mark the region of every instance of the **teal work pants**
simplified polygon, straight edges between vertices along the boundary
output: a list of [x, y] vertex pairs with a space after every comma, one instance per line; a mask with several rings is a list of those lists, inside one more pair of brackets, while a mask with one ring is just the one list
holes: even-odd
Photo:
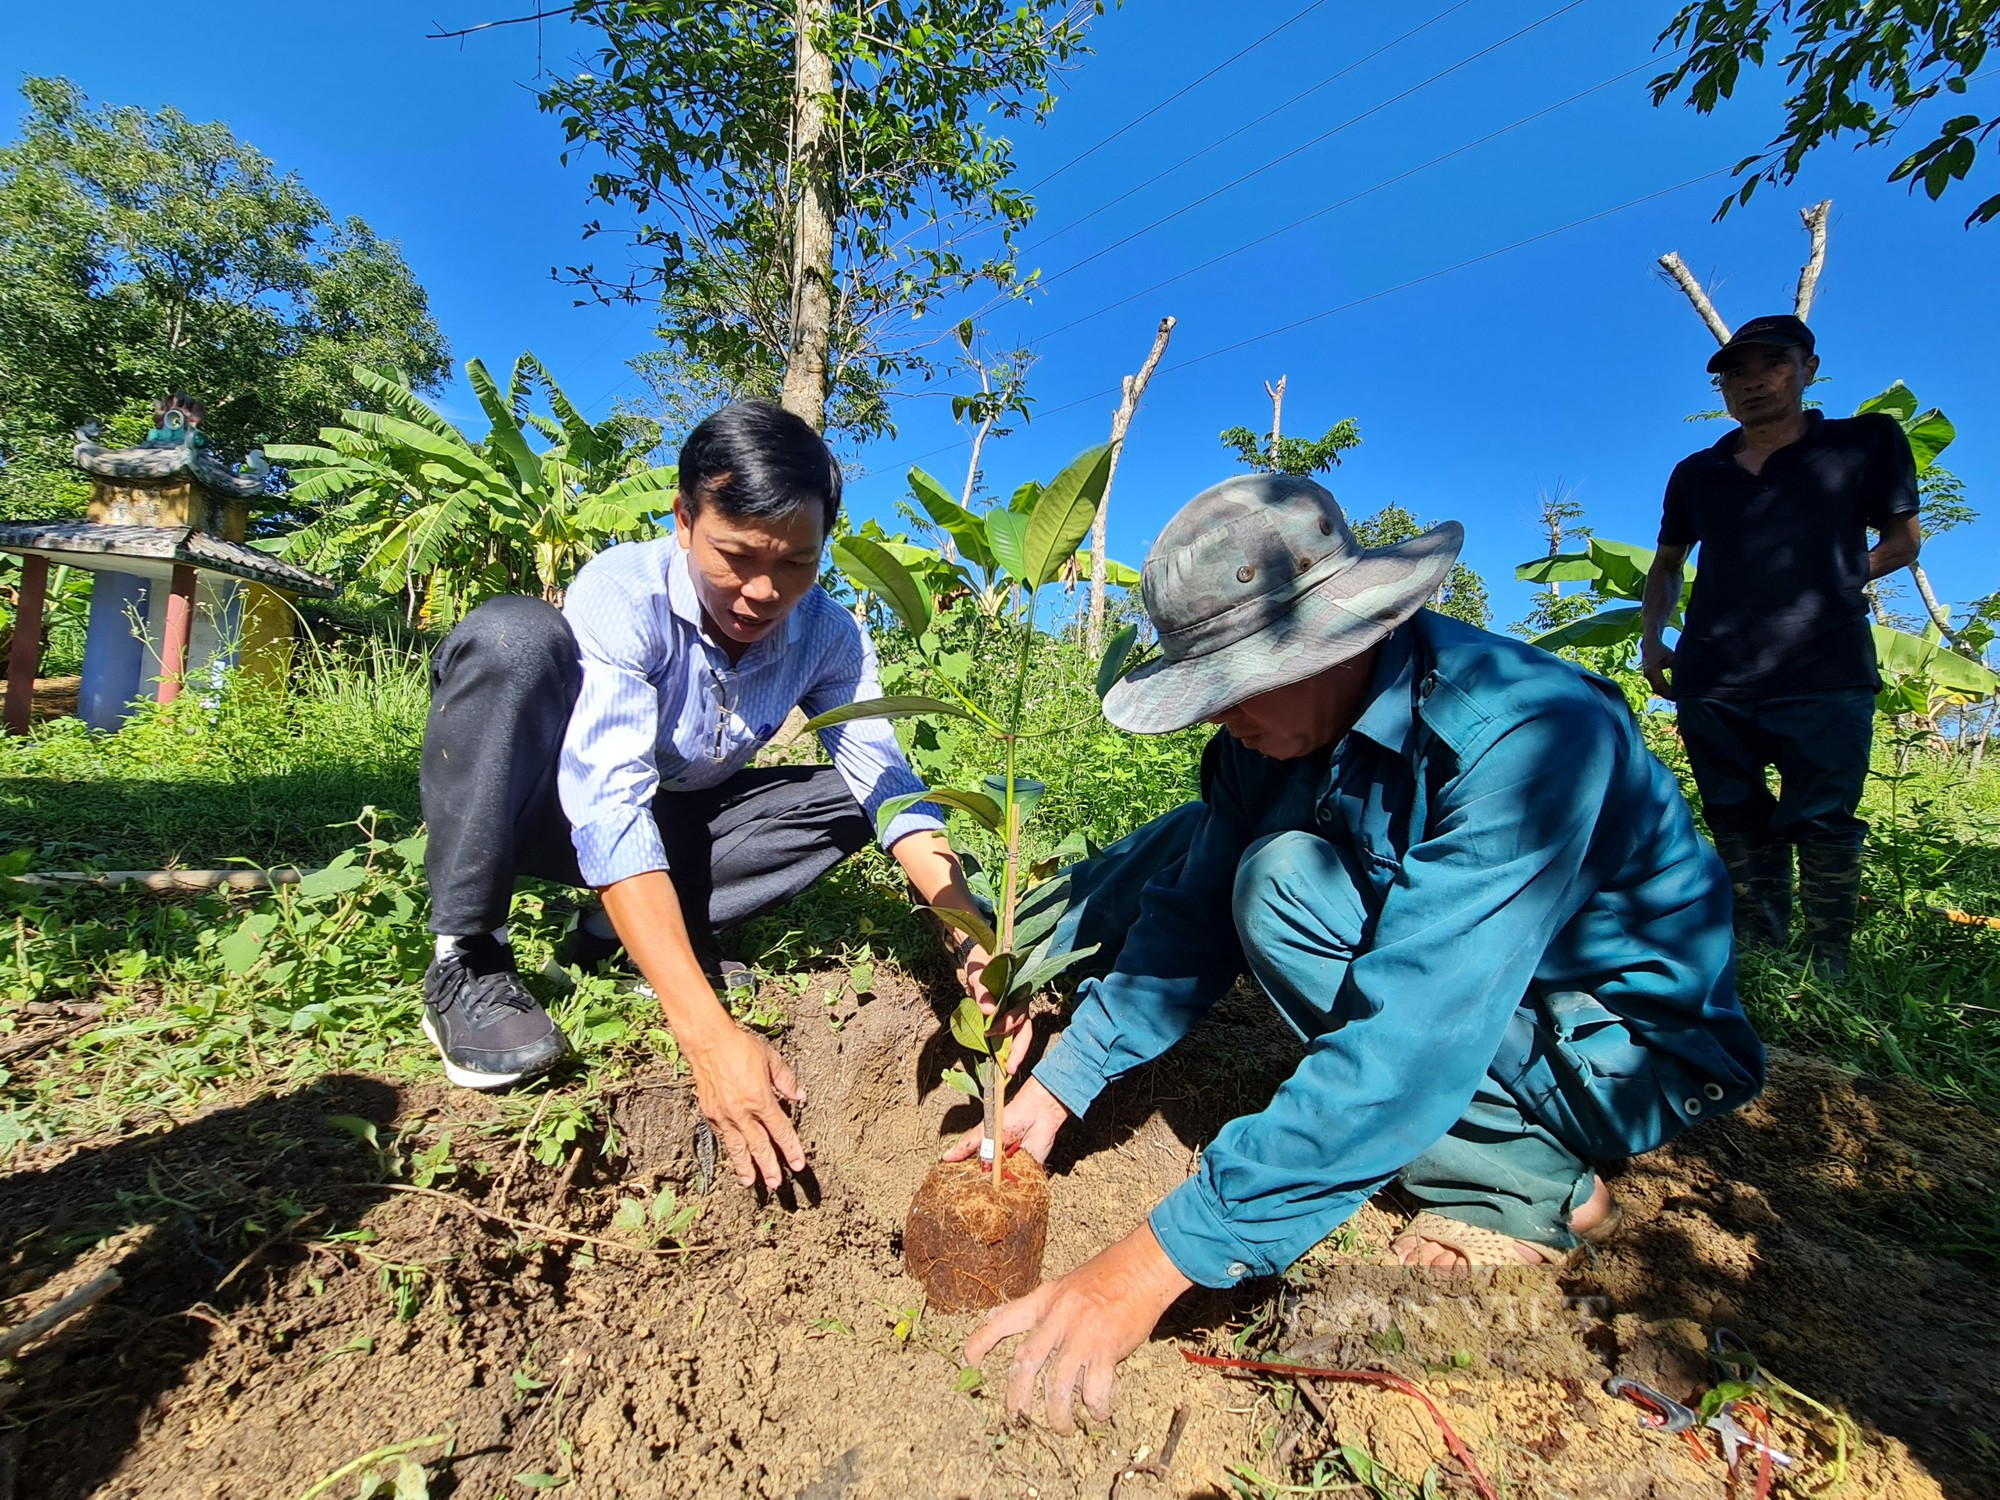
[[[1416, 1203], [1448, 1217], [1558, 1249], [1576, 1244], [1568, 1219], [1595, 1187], [1595, 1170], [1582, 1152], [1565, 1144], [1542, 1114], [1524, 1107], [1522, 1077], [1534, 1060], [1552, 1053], [1564, 1028], [1560, 1006], [1527, 1001], [1518, 1009], [1477, 1092], [1451, 1130], [1397, 1175], [1402, 1188]], [[1373, 898], [1343, 845], [1302, 830], [1274, 835], [1252, 846], [1238, 868], [1232, 915], [1245, 966], [1298, 1037], [1307, 1041], [1342, 1024], [1338, 1001], [1347, 967], [1367, 943]], [[1146, 826], [1034, 893], [1025, 905], [1023, 928], [1055, 929], [1058, 948], [1099, 945], [1085, 972], [1110, 973], [1125, 936], [1139, 919], [1141, 893], [1149, 880], [1184, 856], [1202, 810], [1192, 803]], [[1566, 997], [1603, 1014], [1587, 996]]]

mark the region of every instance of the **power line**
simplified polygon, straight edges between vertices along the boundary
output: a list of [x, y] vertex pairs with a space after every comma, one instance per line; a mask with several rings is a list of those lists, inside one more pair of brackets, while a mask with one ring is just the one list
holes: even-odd
[[1658, 58], [1649, 58], [1638, 66], [1533, 112], [1476, 139], [1387, 178], [1257, 238], [1238, 245], [1196, 265], [1034, 337], [1037, 345], [1240, 255], [1452, 159], [1625, 80], [1658, 67]]
[[[1366, 295], [1161, 368], [1158, 375], [1180, 371], [1312, 324], [1553, 238], [1730, 173], [1731, 168], [1719, 168], [1494, 249]], [[1121, 386], [1113, 385], [1034, 414], [1041, 419], [1120, 394]], [[959, 449], [963, 443], [953, 442], [916, 457], [915, 463]]]
[[1188, 84], [1125, 123], [1082, 152], [1066, 161], [1023, 190], [1030, 193], [1069, 170], [1220, 73], [1325, 4], [1327, 0], [1312, 1], [1284, 21]]
[[1313, 85], [1122, 193], [1050, 232], [1023, 253], [1032, 253], [1118, 204], [1311, 96], [1329, 87], [1338, 80], [1465, 7], [1472, 0], [1458, 0], [1453, 4], [1385, 44], [1339, 69]]
[[1412, 86], [1215, 189], [1051, 275], [1038, 279], [1042, 288], [1115, 251], [1363, 121], [1429, 87], [1588, 2], [1584, 0], [1570, 0], [1539, 19], [1422, 80]]

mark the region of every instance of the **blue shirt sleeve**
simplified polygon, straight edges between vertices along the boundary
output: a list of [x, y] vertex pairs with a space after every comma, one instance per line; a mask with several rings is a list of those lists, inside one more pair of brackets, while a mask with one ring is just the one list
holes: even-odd
[[[820, 731], [819, 738], [837, 770], [874, 827], [880, 806], [891, 798], [927, 790], [909, 765], [888, 718], [851, 720]], [[874, 647], [866, 632], [835, 606], [828, 604], [850, 624], [823, 673], [801, 698], [801, 708], [811, 718], [853, 702], [881, 697]], [[905, 809], [880, 831], [880, 844], [886, 850], [911, 833], [943, 830], [942, 809], [925, 801]]]
[[1583, 899], [1581, 872], [1618, 752], [1594, 705], [1566, 702], [1510, 728], [1447, 779], [1432, 803], [1425, 836], [1410, 848], [1377, 916], [1369, 946], [1349, 966], [1334, 1009], [1344, 1022], [1315, 1039], [1302, 1063], [1264, 1111], [1230, 1122], [1204, 1154], [1199, 1171], [1155, 1208], [1149, 1222], [1170, 1259], [1192, 1280], [1215, 1288], [1284, 1269], [1352, 1213], [1375, 1189], [1446, 1134], [1468, 1106], [1549, 944]]
[[590, 886], [600, 888], [635, 875], [669, 867], [652, 808], [659, 781], [656, 757], [660, 715], [659, 694], [654, 682], [671, 649], [651, 601], [636, 594], [610, 569], [587, 564], [568, 590], [564, 613], [579, 646], [583, 683], [566, 731], [558, 768], [558, 794], [572, 830], [581, 875]]
[[1083, 983], [1071, 1021], [1052, 1043], [1032, 1074], [1074, 1117], [1084, 1114], [1107, 1083], [1163, 1054], [1188, 1033], [1243, 972], [1243, 958], [1231, 910], [1236, 870], [1252, 839], [1252, 823], [1230, 768], [1240, 759], [1224, 754], [1223, 735], [1216, 735], [1205, 754], [1202, 781], [1202, 818], [1184, 858], [1155, 877], [1142, 896], [1139, 920], [1122, 948], [1113, 974]]

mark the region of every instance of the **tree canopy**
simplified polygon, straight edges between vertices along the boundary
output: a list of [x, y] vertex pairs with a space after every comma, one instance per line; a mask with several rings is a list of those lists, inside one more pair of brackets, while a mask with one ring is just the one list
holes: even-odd
[[[1981, 116], [1954, 106], [2000, 38], [2000, 0], [1689, 0], [1669, 23], [1660, 40], [1685, 51], [1674, 68], [1652, 81], [1655, 104], [1682, 94], [1696, 111], [1707, 114], [1732, 95], [1744, 69], [1762, 67], [1774, 42], [1787, 49], [1780, 60], [1789, 86], [1782, 127], [1766, 149], [1736, 165], [1741, 185], [1720, 207], [1717, 217], [1750, 198], [1760, 183], [1789, 184], [1813, 150], [1846, 136], [1863, 148], [1885, 145], [1924, 118], [1916, 137], [1933, 130], [1930, 139], [1903, 157], [1889, 178], [1921, 186], [1933, 201], [1970, 173], [1981, 141], [2000, 125], [2000, 115]], [[1975, 206], [1966, 223], [1983, 223], [2000, 215], [2000, 193]]]
[[206, 401], [205, 433], [235, 455], [255, 444], [306, 438], [364, 395], [353, 374], [355, 364], [400, 369], [418, 389], [434, 388], [450, 368], [449, 349], [399, 248], [354, 216], [338, 222], [304, 184], [218, 123], [195, 123], [176, 111], [93, 105], [66, 79], [30, 77], [22, 86], [27, 108], [18, 139], [0, 149], [0, 457], [0, 513], [23, 518], [72, 512], [87, 491], [70, 464], [71, 429], [91, 419], [106, 422], [111, 442], [143, 439], [152, 400], [177, 389]]
[[[826, 0], [725, 7], [686, 0], [576, 0], [575, 17], [598, 28], [593, 69], [547, 85], [540, 103], [560, 118], [573, 155], [592, 161], [592, 197], [631, 218], [628, 264], [570, 266], [566, 274], [590, 296], [656, 300], [666, 354], [647, 374], [719, 382], [739, 394], [779, 395], [808, 419], [857, 438], [889, 430], [887, 395], [901, 378], [933, 373], [924, 348], [939, 333], [921, 321], [946, 297], [983, 282], [1002, 295], [1022, 286], [1013, 235], [1032, 218], [1032, 200], [1012, 184], [1013, 146], [997, 125], [1013, 118], [1042, 119], [1054, 106], [1056, 72], [1083, 49], [1086, 19], [1103, 8], [1089, 0], [879, 0], [835, 7]], [[593, 220], [586, 235], [627, 232]]]

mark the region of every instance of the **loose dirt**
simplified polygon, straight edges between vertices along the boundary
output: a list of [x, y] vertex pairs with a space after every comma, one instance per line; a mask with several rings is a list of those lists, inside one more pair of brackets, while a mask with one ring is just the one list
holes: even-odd
[[[1, 1323], [12, 1323], [114, 1264], [126, 1286], [25, 1356], [0, 1401], [0, 1500], [39, 1499], [292, 1500], [360, 1454], [448, 1431], [454, 1447], [429, 1446], [432, 1495], [626, 1497], [1106, 1497], [1122, 1471], [1156, 1453], [1178, 1408], [1188, 1416], [1168, 1473], [1123, 1479], [1121, 1500], [1239, 1494], [1229, 1468], [1296, 1483], [1338, 1442], [1415, 1481], [1436, 1464], [1438, 1495], [1473, 1493], [1418, 1404], [1386, 1390], [1232, 1378], [1184, 1363], [1179, 1347], [1396, 1372], [1420, 1383], [1509, 1497], [1714, 1497], [1731, 1492], [1716, 1450], [1646, 1431], [1600, 1385], [1618, 1372], [1689, 1398], [1714, 1380], [1700, 1352], [1717, 1325], [1748, 1339], [1774, 1374], [1854, 1419], [1846, 1495], [1990, 1497], [2000, 1454], [2000, 1340], [1990, 1279], [1937, 1237], [2000, 1182], [2000, 1132], [1987, 1117], [1808, 1060], [1779, 1056], [1765, 1098], [1615, 1176], [1629, 1227], [1591, 1266], [1441, 1276], [1367, 1264], [1404, 1217], [1385, 1197], [1282, 1281], [1187, 1298], [1121, 1372], [1110, 1427], [1065, 1438], [1001, 1419], [1008, 1349], [988, 1361], [985, 1389], [962, 1390], [956, 1352], [976, 1317], [927, 1313], [899, 1258], [903, 1216], [944, 1135], [975, 1123], [974, 1109], [938, 1081], [953, 1049], [938, 1019], [949, 998], [889, 974], [836, 1033], [809, 996], [780, 1044], [803, 1082], [812, 1175], [766, 1202], [723, 1180], [702, 1195], [690, 1089], [665, 1071], [616, 1085], [614, 1135], [550, 1170], [521, 1160], [495, 1101], [435, 1087], [401, 1090], [358, 1076], [233, 1101], [142, 1135], [25, 1152], [0, 1185]], [[1255, 996], [1238, 993], [1173, 1057], [1118, 1085], [1052, 1158], [1048, 1274], [1078, 1266], [1186, 1176], [1218, 1124], [1265, 1099], [1296, 1058]], [[681, 1252], [646, 1256], [508, 1226], [464, 1207], [621, 1243], [636, 1239], [613, 1215], [665, 1185], [702, 1208]], [[458, 1173], [432, 1185], [460, 1201], [387, 1188], [363, 1120], [409, 1181], [411, 1152], [452, 1131]], [[1827, 1474], [1832, 1426], [1782, 1417], [1775, 1441]], [[1810, 1492], [1781, 1475], [1776, 1494]]]

